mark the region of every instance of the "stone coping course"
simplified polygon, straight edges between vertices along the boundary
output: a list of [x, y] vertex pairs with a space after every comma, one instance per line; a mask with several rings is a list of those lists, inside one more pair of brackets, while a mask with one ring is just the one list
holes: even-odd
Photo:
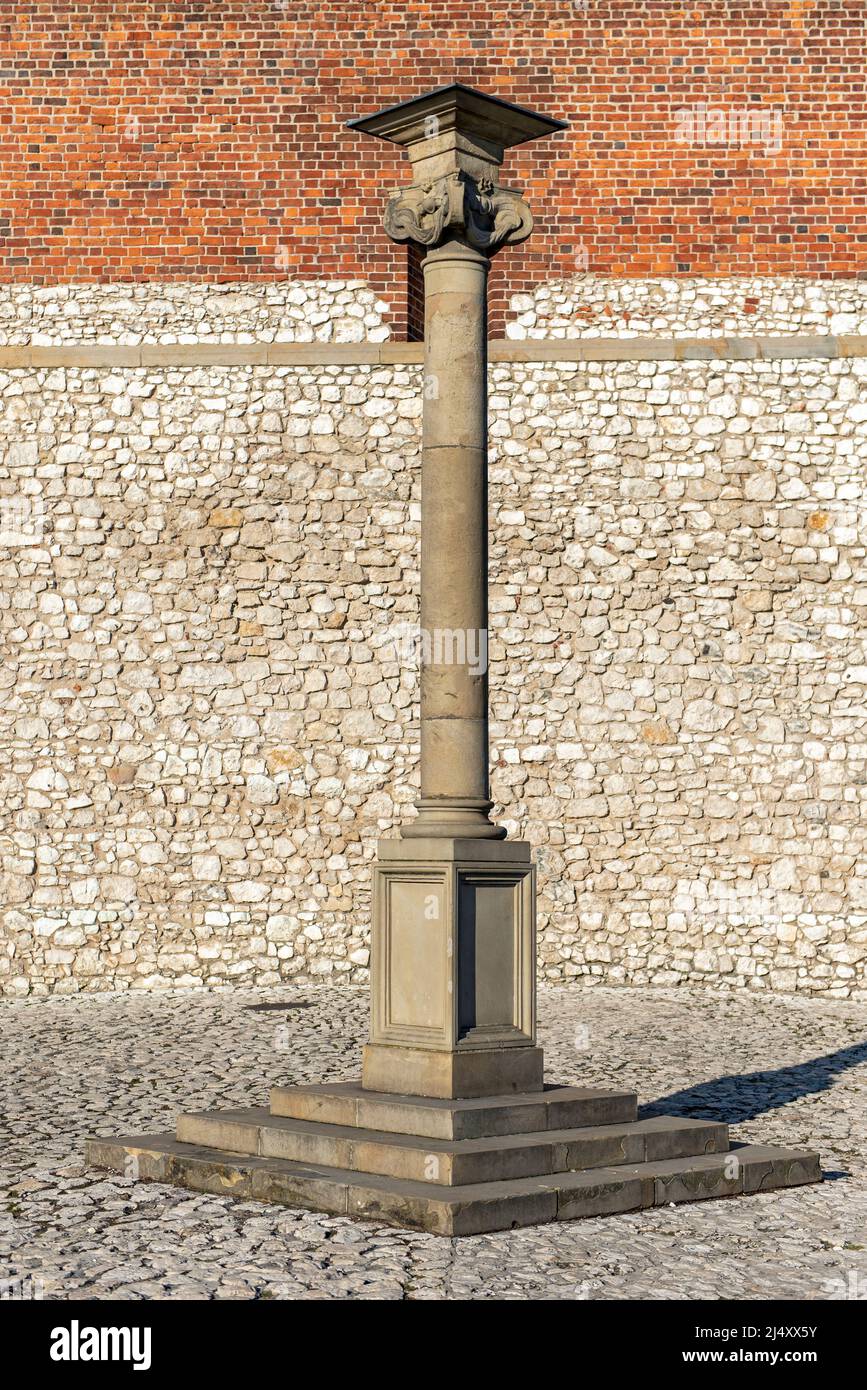
[[[55, 367], [133, 368], [155, 366], [259, 365], [286, 366], [333, 365], [411, 365], [423, 363], [425, 344], [387, 341], [348, 343], [225, 343], [109, 345], [87, 344], [0, 346], [0, 369]], [[688, 361], [692, 360], [757, 361], [867, 357], [867, 335], [797, 335], [764, 337], [559, 339], [515, 341], [494, 339], [489, 344], [489, 362]]]

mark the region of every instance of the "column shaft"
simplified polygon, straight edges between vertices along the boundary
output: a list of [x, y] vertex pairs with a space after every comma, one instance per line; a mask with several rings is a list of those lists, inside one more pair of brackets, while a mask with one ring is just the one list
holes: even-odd
[[430, 252], [423, 263], [425, 282], [425, 352], [423, 422], [421, 576], [421, 790], [418, 819], [403, 828], [402, 837], [465, 835], [501, 839], [506, 832], [489, 821], [487, 568], [488, 560], [487, 472], [487, 293], [488, 257], [455, 239]]

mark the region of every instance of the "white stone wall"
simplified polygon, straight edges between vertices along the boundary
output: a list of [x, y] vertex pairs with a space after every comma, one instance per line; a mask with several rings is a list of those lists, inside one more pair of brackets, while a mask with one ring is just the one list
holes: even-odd
[[288, 281], [215, 284], [177, 283], [104, 284], [86, 283], [41, 287], [25, 285], [0, 285], [0, 345], [30, 344], [44, 346], [71, 344], [115, 345], [250, 342], [382, 342], [391, 335], [386, 322], [390, 308], [362, 281]]
[[[238, 367], [0, 370], [0, 630], [3, 648], [0, 709], [0, 983], [7, 994], [366, 977], [370, 864], [377, 834], [390, 834], [416, 794], [416, 675], [395, 638], [417, 617], [419, 367]], [[867, 697], [865, 519], [865, 359], [815, 361], [498, 365], [492, 368], [492, 777], [501, 820], [534, 843], [540, 863], [540, 965], [546, 979], [679, 982], [843, 996], [863, 991], [867, 912]]]
[[822, 280], [737, 277], [710, 279], [695, 277], [645, 280], [605, 277], [588, 274], [542, 285], [532, 293], [511, 295], [505, 337], [516, 340], [575, 337], [690, 337], [867, 334], [867, 280]]
[[[82, 283], [43, 287], [0, 285], [0, 345], [96, 344], [270, 342], [381, 342], [389, 338], [389, 305], [360, 280], [290, 280], [223, 284], [157, 282], [134, 284]], [[534, 292], [511, 295], [505, 337], [515, 340], [575, 337], [698, 337], [782, 335], [867, 334], [867, 280], [816, 280], [737, 277], [636, 280], [584, 275], [539, 286]]]

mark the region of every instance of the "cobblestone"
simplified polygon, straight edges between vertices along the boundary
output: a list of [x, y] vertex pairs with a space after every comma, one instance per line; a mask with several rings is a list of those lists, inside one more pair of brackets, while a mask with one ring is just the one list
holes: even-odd
[[730, 1120], [734, 1137], [819, 1149], [827, 1176], [819, 1187], [450, 1241], [312, 1213], [140, 1184], [84, 1168], [81, 1155], [85, 1137], [170, 1129], [179, 1110], [266, 1102], [269, 1084], [356, 1076], [366, 1027], [367, 992], [359, 987], [295, 986], [278, 990], [63, 997], [9, 1001], [0, 1010], [7, 1137], [0, 1172], [0, 1279], [29, 1281], [49, 1299], [256, 1298], [291, 1299], [867, 1299], [867, 1192], [864, 1151], [867, 1078], [867, 1007], [850, 1000], [793, 999], [681, 989], [556, 988], [541, 992], [541, 1029], [548, 1079], [635, 1088], [652, 1109]]

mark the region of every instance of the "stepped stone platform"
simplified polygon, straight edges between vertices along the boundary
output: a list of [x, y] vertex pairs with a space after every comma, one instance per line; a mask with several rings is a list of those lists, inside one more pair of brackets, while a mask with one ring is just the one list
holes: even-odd
[[751, 1193], [821, 1181], [818, 1155], [763, 1145], [729, 1145], [726, 1124], [667, 1116], [638, 1120], [636, 1094], [552, 1085], [538, 1091], [457, 1101], [368, 1091], [352, 1082], [274, 1088], [270, 1107], [195, 1113], [180, 1117], [174, 1134], [87, 1141], [88, 1163], [200, 1191], [332, 1212], [451, 1236], [476, 1234], [549, 1221], [619, 1213], [667, 1204]]

